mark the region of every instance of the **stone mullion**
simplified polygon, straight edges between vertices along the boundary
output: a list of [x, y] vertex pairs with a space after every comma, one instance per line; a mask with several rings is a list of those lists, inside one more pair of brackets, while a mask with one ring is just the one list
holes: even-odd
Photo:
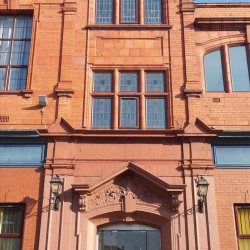
[[[140, 97], [140, 109], [139, 107], [140, 127], [142, 129], [146, 129], [146, 99], [144, 95], [142, 94]], [[144, 93], [145, 93], [145, 73], [143, 69], [141, 71], [140, 69], [139, 86], [139, 92]]]
[[113, 90], [115, 94], [113, 98], [113, 105], [112, 110], [113, 108], [112, 126], [114, 129], [118, 129], [119, 125], [119, 98], [117, 94], [119, 90], [119, 73], [117, 69], [116, 68], [114, 72], [113, 85]]
[[222, 48], [222, 57], [223, 67], [223, 71], [225, 86], [225, 90], [227, 93], [231, 93], [232, 91], [232, 86], [230, 70], [230, 66], [229, 53], [228, 46], [226, 43]]

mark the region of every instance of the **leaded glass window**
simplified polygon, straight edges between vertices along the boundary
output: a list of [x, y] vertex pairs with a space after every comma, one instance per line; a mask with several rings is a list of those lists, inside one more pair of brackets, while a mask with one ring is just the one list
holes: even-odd
[[165, 128], [166, 126], [166, 122], [165, 103], [165, 99], [163, 98], [148, 98], [146, 102], [147, 104], [146, 109], [147, 107], [147, 128]]
[[96, 23], [113, 23], [113, 0], [97, 0], [96, 9], [97, 7], [96, 14]]
[[145, 0], [145, 23], [161, 23], [162, 21], [162, 13], [161, 8], [162, 10], [161, 1], [162, 0]]
[[13, 205], [0, 205], [0, 249], [9, 250], [17, 250], [21, 249], [21, 237], [23, 222], [23, 206], [21, 205], [11, 206]]
[[25, 88], [26, 83], [28, 63], [29, 61], [30, 45], [32, 26], [32, 17], [21, 17], [1, 16], [0, 19], [0, 77], [0, 90], [21, 90]]
[[136, 127], [137, 125], [137, 98], [121, 98], [121, 104], [120, 110], [121, 108], [120, 115], [120, 127]]
[[137, 0], [121, 0], [121, 9], [122, 7], [121, 14], [121, 21], [123, 22], [132, 23], [136, 22], [136, 16]]
[[138, 73], [134, 72], [124, 72], [120, 73], [120, 91], [125, 92], [137, 92], [138, 90]]
[[92, 123], [92, 127], [95, 128], [111, 128], [111, 98], [93, 98], [93, 106]]
[[112, 80], [113, 74], [110, 72], [95, 72], [94, 75], [94, 82], [93, 91], [96, 92], [111, 92], [112, 90]]
[[164, 92], [165, 88], [164, 87], [164, 73], [162, 72], [147, 72], [146, 75], [146, 91], [149, 92]]

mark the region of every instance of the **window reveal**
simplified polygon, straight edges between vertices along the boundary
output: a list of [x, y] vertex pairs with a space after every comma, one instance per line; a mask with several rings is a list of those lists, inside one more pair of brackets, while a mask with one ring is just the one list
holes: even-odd
[[25, 88], [26, 82], [28, 65], [29, 59], [30, 45], [32, 25], [32, 17], [16, 17], [6, 16], [4, 17], [0, 17], [0, 44], [1, 42], [0, 51], [0, 90], [21, 90]]
[[[128, 129], [131, 128], [140, 128], [140, 109], [141, 98], [144, 98], [145, 102], [145, 113], [144, 118], [146, 122], [146, 128], [151, 129], [166, 129], [166, 95], [167, 97], [165, 82], [165, 72], [145, 72], [145, 92], [140, 92], [143, 87], [144, 83], [140, 82], [139, 72], [129, 72], [121, 71], [119, 74], [119, 82], [113, 83], [113, 72], [94, 72], [93, 82], [92, 103], [92, 128], [97, 128], [108, 129], [113, 128], [113, 124], [115, 124], [114, 112], [118, 109], [118, 116], [115, 117], [119, 118], [118, 128]], [[114, 98], [119, 98], [117, 103]], [[116, 87], [113, 85], [119, 85]]]

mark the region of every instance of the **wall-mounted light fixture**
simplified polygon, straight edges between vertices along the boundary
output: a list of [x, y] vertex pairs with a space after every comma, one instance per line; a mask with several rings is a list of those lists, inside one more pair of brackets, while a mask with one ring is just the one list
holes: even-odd
[[200, 199], [198, 201], [198, 209], [199, 213], [203, 213], [204, 211], [204, 203], [206, 200], [207, 193], [208, 189], [208, 185], [209, 185], [207, 181], [202, 177], [204, 176], [201, 176], [197, 183], [198, 193], [200, 197]]
[[53, 177], [50, 182], [51, 190], [52, 193], [54, 198], [54, 210], [57, 211], [59, 210], [60, 196], [59, 198], [58, 194], [62, 186], [62, 181], [59, 177], [59, 175], [56, 175], [56, 177]]
[[39, 105], [42, 106], [47, 106], [48, 105], [47, 96], [45, 95], [39, 95], [38, 97], [39, 101]]

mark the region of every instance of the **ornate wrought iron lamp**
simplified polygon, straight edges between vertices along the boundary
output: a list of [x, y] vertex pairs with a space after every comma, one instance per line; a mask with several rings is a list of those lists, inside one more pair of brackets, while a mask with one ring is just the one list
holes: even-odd
[[198, 193], [200, 197], [200, 199], [198, 201], [198, 209], [199, 213], [204, 213], [204, 205], [203, 205], [206, 200], [206, 199], [208, 188], [209, 183], [202, 177], [204, 176], [201, 176], [197, 183]]
[[59, 177], [59, 175], [56, 175], [56, 177], [53, 177], [50, 182], [51, 191], [54, 197], [54, 210], [57, 211], [59, 210], [60, 196], [59, 198], [58, 194], [62, 186], [62, 181]]

